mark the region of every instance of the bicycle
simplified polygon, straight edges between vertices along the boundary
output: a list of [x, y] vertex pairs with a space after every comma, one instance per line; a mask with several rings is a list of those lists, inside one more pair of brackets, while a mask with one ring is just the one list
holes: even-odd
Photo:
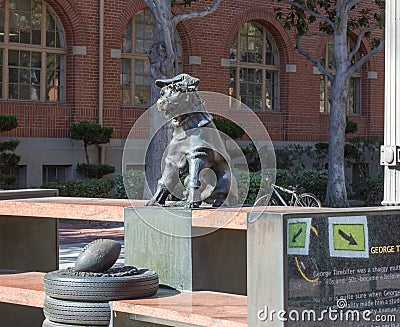
[[[290, 206], [313, 207], [322, 207], [321, 201], [312, 193], [306, 193], [298, 194], [298, 190], [296, 187], [292, 190], [273, 184], [272, 183], [273, 192], [272, 196], [265, 195], [256, 200], [254, 204], [255, 206], [259, 205], [260, 206], [278, 206], [280, 203], [284, 206]], [[278, 190], [290, 194], [291, 196], [290, 200], [287, 203]]]

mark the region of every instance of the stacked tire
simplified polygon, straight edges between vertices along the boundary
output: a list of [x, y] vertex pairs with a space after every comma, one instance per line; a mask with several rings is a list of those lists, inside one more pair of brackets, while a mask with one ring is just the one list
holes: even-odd
[[[44, 278], [44, 287], [46, 295], [44, 306], [44, 314], [46, 319], [43, 323], [43, 327], [46, 327], [109, 326], [111, 318], [111, 309], [109, 301], [140, 298], [152, 296], [156, 294], [159, 284], [158, 276], [156, 272], [145, 269], [137, 269], [133, 267], [120, 267], [122, 273], [108, 274], [85, 274], [75, 273], [70, 269], [54, 271], [46, 274]], [[128, 274], [129, 268], [135, 273]]]

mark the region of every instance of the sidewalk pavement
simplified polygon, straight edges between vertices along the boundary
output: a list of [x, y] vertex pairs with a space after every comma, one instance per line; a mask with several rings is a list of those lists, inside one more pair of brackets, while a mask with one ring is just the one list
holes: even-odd
[[77, 258], [81, 250], [89, 243], [100, 238], [106, 238], [115, 240], [121, 243], [121, 253], [117, 263], [124, 264], [124, 229], [122, 223], [92, 222], [94, 221], [89, 222], [85, 221], [81, 222], [66, 220], [61, 220], [59, 226], [59, 269], [63, 269], [74, 266], [76, 258]]

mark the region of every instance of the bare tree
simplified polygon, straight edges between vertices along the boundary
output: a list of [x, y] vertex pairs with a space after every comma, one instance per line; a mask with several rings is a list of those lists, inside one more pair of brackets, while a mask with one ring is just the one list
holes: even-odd
[[[154, 42], [148, 54], [152, 79], [151, 94], [151, 104], [154, 105], [159, 97], [159, 88], [154, 84], [155, 80], [160, 79], [170, 78], [174, 76], [178, 73], [178, 65], [175, 39], [176, 27], [180, 22], [191, 19], [203, 17], [214, 12], [219, 5], [221, 0], [214, 0], [211, 6], [206, 6], [198, 11], [183, 11], [179, 13], [173, 13], [172, 8], [175, 6], [189, 7], [193, 2], [210, 2], [208, 1], [186, 0], [179, 1], [173, 0], [143, 0], [152, 12], [155, 18], [155, 37]], [[149, 189], [145, 190], [145, 197], [150, 198], [149, 190], [153, 194], [156, 189], [156, 184], [161, 175], [160, 170], [160, 165], [163, 153], [168, 141], [168, 134], [167, 127], [161, 116], [156, 113], [151, 113], [150, 120], [150, 135], [159, 130], [153, 139], [148, 150], [148, 154], [151, 158], [146, 158], [146, 176]]]
[[[349, 95], [350, 81], [353, 74], [367, 61], [384, 48], [384, 37], [372, 37], [375, 30], [384, 28], [385, 0], [276, 0], [287, 5], [276, 8], [277, 16], [283, 23], [286, 29], [296, 28], [297, 51], [318, 67], [321, 73], [325, 74], [330, 81], [332, 86], [329, 96], [330, 113], [328, 168], [328, 184], [325, 205], [332, 207], [347, 207], [348, 203], [345, 182], [345, 168], [344, 153], [347, 103]], [[334, 59], [336, 68], [334, 72], [326, 69], [316, 57], [302, 47], [302, 38], [310, 34], [311, 25], [315, 25], [318, 33], [333, 38]], [[364, 39], [371, 42], [372, 50], [357, 61], [355, 57]], [[348, 48], [348, 39], [350, 31], [356, 37], [353, 47]]]

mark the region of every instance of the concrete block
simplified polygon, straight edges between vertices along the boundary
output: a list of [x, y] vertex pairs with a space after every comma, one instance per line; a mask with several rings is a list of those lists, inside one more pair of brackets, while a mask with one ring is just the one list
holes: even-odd
[[238, 294], [246, 294], [246, 230], [222, 229], [216, 230], [212, 229], [193, 227], [192, 222], [191, 211], [181, 209], [149, 207], [124, 208], [125, 234], [125, 264], [148, 268], [156, 271], [159, 275], [161, 283], [177, 289], [190, 291], [205, 290]]
[[6, 216], [0, 216], [0, 228], [1, 232], [0, 243], [0, 268], [17, 270], [46, 272], [58, 269], [58, 219], [46, 218], [41, 219], [28, 217]]

